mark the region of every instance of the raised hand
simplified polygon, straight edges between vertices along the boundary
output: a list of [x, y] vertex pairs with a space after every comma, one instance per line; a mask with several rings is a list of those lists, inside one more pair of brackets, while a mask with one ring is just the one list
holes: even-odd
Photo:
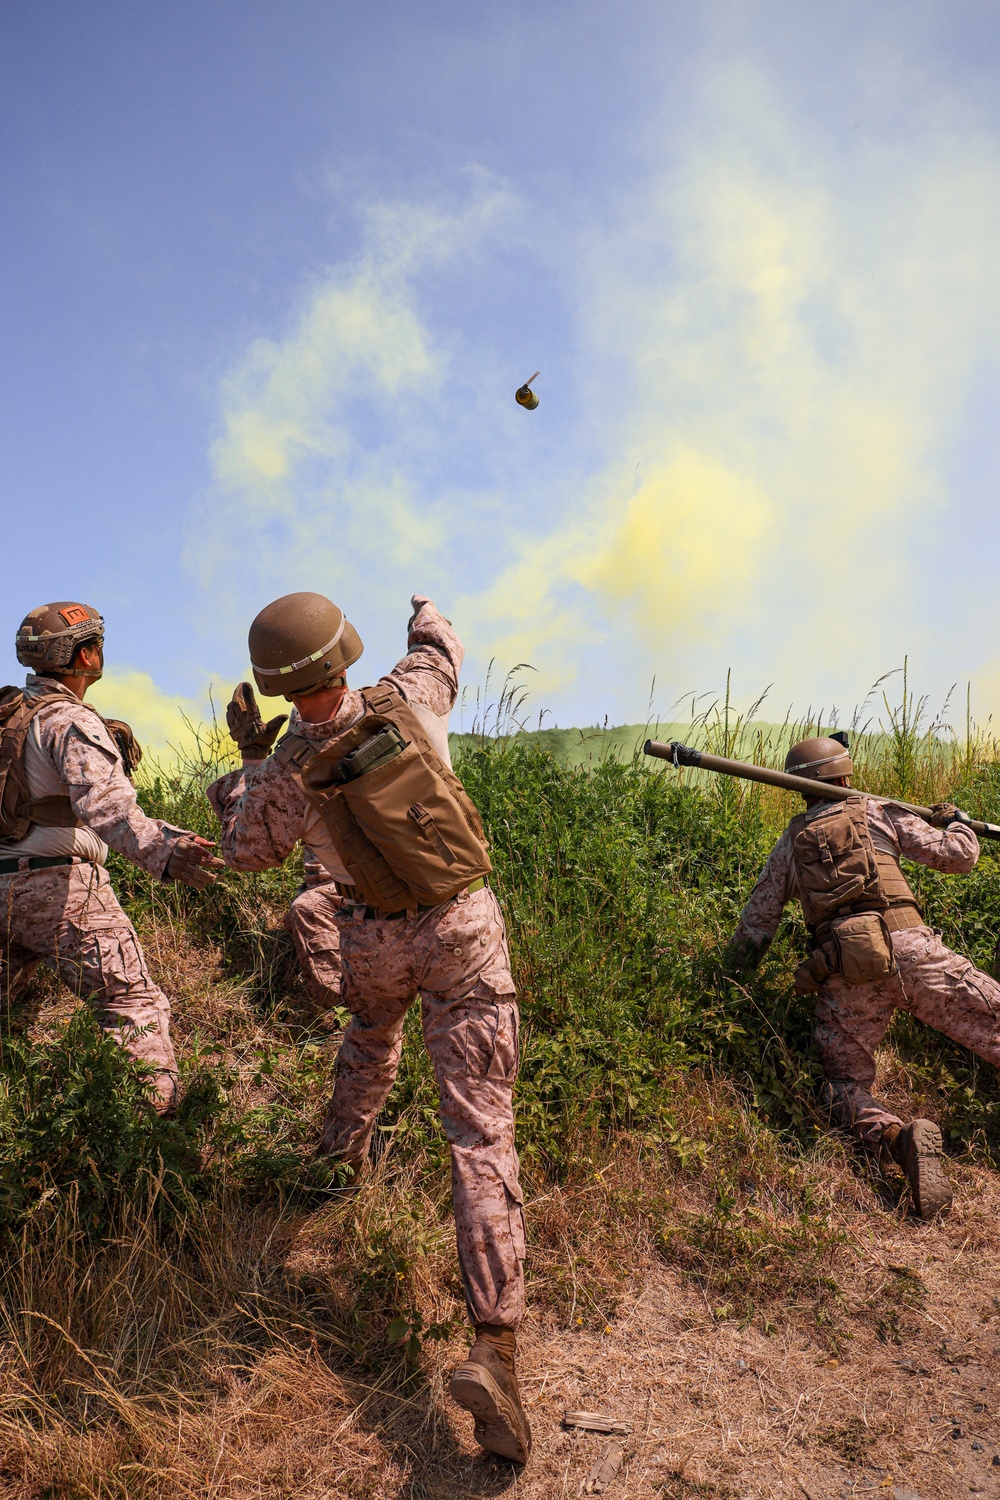
[[429, 596], [416, 594], [411, 597], [411, 606], [412, 612], [408, 622], [408, 629], [411, 628], [417, 616], [425, 605], [431, 602]]
[[280, 714], [265, 723], [261, 716], [252, 684], [244, 681], [239, 684], [226, 710], [227, 725], [230, 735], [237, 745], [246, 761], [262, 761], [268, 756], [288, 715]]

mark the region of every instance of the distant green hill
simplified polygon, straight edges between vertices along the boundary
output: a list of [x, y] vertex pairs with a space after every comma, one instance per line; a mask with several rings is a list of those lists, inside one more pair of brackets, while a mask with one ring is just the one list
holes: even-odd
[[[721, 742], [715, 737], [722, 732], [715, 726], [693, 726], [688, 722], [655, 722], [605, 727], [526, 730], [513, 737], [535, 744], [552, 754], [562, 765], [575, 766], [611, 759], [626, 761], [641, 753], [646, 738], [668, 741], [674, 739], [705, 746], [708, 739], [721, 750]], [[740, 728], [737, 744], [730, 751], [749, 758], [760, 739], [787, 747], [797, 735], [796, 727], [783, 724], [755, 721]], [[464, 746], [479, 743], [479, 736], [467, 734], [451, 734], [449, 738], [453, 754]]]

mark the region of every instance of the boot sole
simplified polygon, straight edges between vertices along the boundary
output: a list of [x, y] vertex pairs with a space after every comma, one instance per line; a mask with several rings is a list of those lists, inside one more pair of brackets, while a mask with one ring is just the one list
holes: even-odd
[[450, 1394], [457, 1404], [474, 1416], [474, 1437], [483, 1449], [522, 1465], [526, 1463], [530, 1452], [530, 1435], [525, 1442], [520, 1430], [527, 1425], [522, 1413], [516, 1408], [487, 1370], [475, 1363], [467, 1362], [459, 1366], [449, 1385]]
[[953, 1191], [943, 1166], [943, 1142], [939, 1128], [930, 1121], [919, 1120], [914, 1123], [913, 1138], [913, 1155], [907, 1166], [915, 1208], [922, 1219], [930, 1219], [950, 1208], [953, 1200]]

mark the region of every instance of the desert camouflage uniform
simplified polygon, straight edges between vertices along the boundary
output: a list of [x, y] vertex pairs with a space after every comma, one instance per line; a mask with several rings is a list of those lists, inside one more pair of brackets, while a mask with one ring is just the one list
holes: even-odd
[[[19, 872], [0, 876], [0, 992], [6, 1002], [42, 962], [55, 971], [69, 988], [92, 1004], [102, 1025], [134, 1055], [157, 1070], [156, 1091], [160, 1105], [172, 1102], [178, 1069], [169, 1034], [170, 1002], [150, 977], [135, 930], [118, 903], [104, 866], [109, 846], [155, 877], [162, 877], [181, 830], [142, 813], [114, 742], [97, 713], [59, 683], [32, 675], [27, 676], [26, 696], [46, 694], [53, 700], [33, 718], [26, 747], [25, 768], [31, 797], [68, 796], [81, 828], [31, 828], [21, 841], [0, 843], [0, 859], [19, 858], [25, 865]], [[74, 863], [29, 871], [27, 858], [37, 856], [71, 856]]]
[[[366, 1159], [374, 1122], [391, 1089], [401, 1054], [404, 1016], [420, 994], [424, 1037], [437, 1076], [442, 1120], [450, 1143], [457, 1245], [472, 1322], [516, 1329], [523, 1315], [524, 1220], [514, 1139], [512, 1092], [517, 1070], [518, 1015], [502, 914], [489, 886], [427, 911], [393, 919], [365, 917], [365, 907], [346, 906], [336, 918], [341, 936], [342, 1001], [353, 1014], [338, 1057], [335, 1087], [324, 1125], [323, 1144], [335, 1157], [358, 1166]], [[299, 840], [305, 840], [339, 882], [350, 880], [288, 765], [272, 757], [257, 766], [227, 774], [208, 791], [222, 824], [220, 848], [233, 868], [259, 871], [281, 863]], [[443, 720], [454, 706], [463, 647], [448, 623], [429, 602], [422, 605], [410, 628], [408, 653], [385, 679], [418, 711]], [[293, 708], [289, 730], [319, 747], [357, 721], [365, 706], [359, 692], [348, 690], [335, 718], [324, 725], [304, 723]]]
[[283, 925], [290, 934], [308, 994], [319, 1009], [328, 1010], [340, 1003], [341, 983], [340, 931], [337, 918], [343, 904], [334, 878], [314, 853], [306, 846], [303, 859], [304, 880], [284, 919]]
[[[876, 1072], [875, 1049], [880, 1045], [896, 1009], [904, 1010], [996, 1066], [1000, 1066], [1000, 984], [948, 948], [936, 933], [924, 925], [892, 933], [892, 948], [898, 972], [884, 981], [850, 986], [836, 973], [824, 980], [816, 1006], [814, 1036], [826, 1077], [825, 1090], [833, 1118], [870, 1147], [877, 1147], [886, 1128], [903, 1123], [870, 1095]], [[868, 818], [873, 836], [897, 854], [946, 873], [969, 873], [980, 855], [976, 833], [959, 823], [940, 830], [895, 805], [868, 800]], [[777, 843], [744, 908], [734, 940], [735, 955], [743, 961], [764, 954], [778, 928], [784, 906], [798, 896], [791, 840], [786, 830]]]

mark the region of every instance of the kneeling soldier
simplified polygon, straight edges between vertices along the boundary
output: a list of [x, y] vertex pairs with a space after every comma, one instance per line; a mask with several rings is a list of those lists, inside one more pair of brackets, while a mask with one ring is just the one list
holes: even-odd
[[[328, 1011], [339, 1004], [341, 988], [340, 929], [337, 917], [343, 904], [334, 876], [314, 851], [303, 845], [303, 880], [284, 917], [283, 926], [290, 936], [307, 992], [319, 1011]], [[250, 684], [241, 684], [227, 711], [227, 719], [242, 756], [243, 766], [257, 765], [266, 759], [288, 718], [287, 714], [279, 714], [266, 722], [260, 717]]]
[[0, 984], [4, 999], [43, 962], [72, 989], [92, 1003], [104, 1028], [154, 1071], [153, 1105], [159, 1113], [169, 1113], [176, 1104], [177, 1066], [169, 1034], [170, 1002], [150, 978], [135, 930], [117, 902], [104, 866], [109, 846], [156, 877], [202, 888], [216, 879], [210, 842], [142, 813], [128, 775], [140, 755], [127, 725], [105, 720], [82, 701], [90, 685], [103, 674], [103, 619], [89, 606], [64, 601], [32, 610], [16, 633], [18, 662], [31, 669], [23, 690], [11, 686], [0, 690]]
[[515, 1332], [523, 1315], [524, 1224], [512, 1108], [518, 1046], [518, 1013], [502, 915], [486, 879], [491, 868], [479, 815], [447, 762], [445, 719], [455, 701], [463, 648], [449, 624], [426, 597], [414, 597], [406, 656], [373, 687], [350, 691], [343, 673], [362, 655], [362, 642], [339, 608], [323, 596], [300, 592], [275, 601], [255, 618], [248, 637], [257, 688], [271, 697], [282, 693], [294, 706], [288, 732], [265, 760], [282, 719], [263, 724], [249, 683], [239, 686], [226, 716], [249, 765], [216, 781], [208, 793], [222, 823], [221, 848], [225, 861], [238, 870], [262, 870], [281, 864], [300, 840], [317, 854], [338, 884], [342, 1001], [352, 1015], [339, 1055], [320, 1149], [362, 1174], [375, 1119], [391, 1089], [400, 1059], [404, 1017], [420, 994], [424, 1035], [438, 1082], [442, 1120], [450, 1143], [457, 1246], [475, 1342], [451, 1381], [452, 1397], [475, 1416], [475, 1437], [482, 1447], [523, 1464], [532, 1444], [515, 1374]]
[[[756, 966], [776, 933], [786, 902], [800, 900], [814, 949], [795, 977], [799, 993], [818, 992], [813, 1035], [825, 1073], [824, 1094], [833, 1119], [871, 1149], [886, 1151], [907, 1173], [917, 1212], [926, 1219], [951, 1205], [952, 1191], [943, 1167], [941, 1130], [930, 1120], [918, 1119], [907, 1125], [873, 1098], [870, 1091], [876, 1075], [875, 1049], [880, 1045], [896, 1009], [905, 1010], [994, 1065], [1000, 1065], [1000, 984], [951, 950], [928, 928], [899, 864], [901, 856], [947, 873], [968, 873], [976, 864], [980, 847], [974, 831], [951, 819], [957, 810], [949, 804], [938, 805], [939, 828], [889, 802], [862, 797], [833, 803], [818, 793], [778, 840], [743, 910], [730, 950], [740, 965]], [[817, 737], [791, 747], [784, 769], [797, 776], [848, 787], [854, 766], [844, 743]]]

